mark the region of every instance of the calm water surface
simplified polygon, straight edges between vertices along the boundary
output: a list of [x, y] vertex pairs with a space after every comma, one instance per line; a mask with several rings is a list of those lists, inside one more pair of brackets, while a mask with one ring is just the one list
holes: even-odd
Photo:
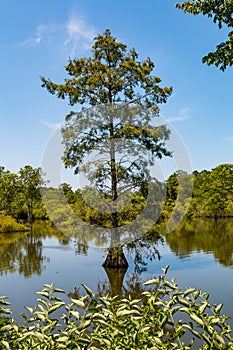
[[[220, 220], [216, 222], [209, 219], [183, 223], [179, 228], [155, 243], [160, 255], [160, 261], [156, 255], [152, 260], [148, 259], [149, 253], [144, 249], [142, 253], [143, 272], [135, 270], [134, 255], [126, 251], [129, 267], [125, 274], [109, 276], [102, 267], [106, 252], [99, 248], [86, 248], [77, 244], [75, 238], [66, 236], [44, 223], [36, 223], [31, 233], [20, 234], [16, 233], [0, 235], [0, 294], [8, 296], [12, 305], [13, 317], [21, 321], [19, 314], [23, 310], [25, 305], [34, 306], [36, 298], [35, 292], [42, 289], [42, 284], [54, 282], [56, 286], [65, 290], [66, 294], [74, 293], [82, 282], [96, 291], [103, 292], [111, 289], [109, 279], [113, 288], [120, 290], [121, 281], [123, 278], [123, 289], [136, 294], [143, 282], [161, 273], [161, 269], [170, 264], [169, 279], [175, 276], [180, 287], [195, 287], [211, 293], [210, 301], [217, 304], [223, 302], [224, 304], [223, 312], [233, 318], [233, 304], [232, 300], [233, 290], [233, 220]], [[113, 281], [118, 281], [118, 285], [113, 285]]]

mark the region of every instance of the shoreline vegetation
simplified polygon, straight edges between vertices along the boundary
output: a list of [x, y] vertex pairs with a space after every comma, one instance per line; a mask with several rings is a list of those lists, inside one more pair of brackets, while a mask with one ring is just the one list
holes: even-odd
[[[50, 187], [46, 187], [41, 169], [32, 167], [27, 165], [16, 174], [4, 169], [4, 167], [0, 167], [0, 233], [7, 232], [24, 231], [28, 231], [33, 220], [41, 219], [46, 220], [51, 219], [55, 226], [60, 225], [67, 227], [74, 224], [71, 213], [72, 212], [85, 222], [94, 225], [109, 228], [111, 225], [111, 215], [107, 212], [98, 210], [87, 204], [87, 198], [94, 203], [95, 199], [95, 195], [92, 188], [88, 187], [81, 189], [73, 190], [69, 184], [65, 183], [61, 184], [58, 189]], [[156, 182], [157, 190], [167, 195], [155, 205], [156, 210], [161, 214], [157, 223], [165, 222], [174, 214], [178, 216], [183, 215], [184, 207], [187, 207], [185, 218], [229, 218], [233, 217], [233, 164], [222, 164], [210, 171], [204, 170], [200, 172], [194, 171], [191, 175], [179, 169], [164, 182]], [[131, 200], [118, 214], [119, 226], [132, 222], [143, 209], [146, 201], [146, 194], [141, 191], [133, 192]], [[52, 217], [48, 216], [44, 203], [45, 195], [46, 197], [46, 207], [52, 208]], [[41, 195], [41, 189], [43, 189], [43, 201]], [[105, 202], [112, 199], [104, 198]]]
[[0, 233], [4, 233], [19, 232], [25, 232], [30, 230], [30, 228], [28, 224], [22, 223], [17, 222], [16, 219], [15, 219], [9, 215], [5, 215], [0, 213]]
[[166, 277], [169, 266], [163, 269], [163, 275], [145, 282], [139, 298], [134, 299], [129, 295], [122, 299], [116, 296], [102, 296], [96, 295], [87, 286], [82, 285], [85, 291], [85, 295], [79, 295], [75, 298], [71, 298], [69, 303], [65, 304], [61, 296], [64, 291], [47, 284], [41, 292], [37, 292], [38, 296], [36, 307], [26, 307], [26, 313], [21, 313], [23, 320], [23, 325], [9, 317], [11, 313], [6, 297], [0, 297], [0, 349], [22, 349], [27, 350], [34, 348], [39, 350], [46, 349], [123, 349], [193, 349], [193, 347], [203, 349], [232, 349], [233, 343], [230, 325], [227, 321], [229, 317], [221, 314], [222, 304], [216, 305], [209, 302], [209, 294], [193, 288], [187, 288], [183, 292], [174, 280], [168, 281]]

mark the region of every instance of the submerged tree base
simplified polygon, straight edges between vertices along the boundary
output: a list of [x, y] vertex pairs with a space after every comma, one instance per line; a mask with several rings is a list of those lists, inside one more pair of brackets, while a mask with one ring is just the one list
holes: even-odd
[[110, 248], [107, 255], [106, 259], [102, 265], [104, 268], [123, 269], [127, 269], [128, 267], [128, 263], [125, 256], [123, 251], [122, 248]]

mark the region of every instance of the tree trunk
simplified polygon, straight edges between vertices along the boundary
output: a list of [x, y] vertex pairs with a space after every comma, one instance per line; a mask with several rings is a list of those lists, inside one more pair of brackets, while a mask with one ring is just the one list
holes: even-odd
[[107, 257], [106, 258], [102, 266], [105, 268], [118, 269], [127, 269], [128, 267], [128, 263], [125, 256], [123, 251], [121, 247], [111, 247], [113, 248], [109, 248]]
[[124, 277], [127, 270], [127, 268], [119, 268], [116, 270], [114, 270], [110, 268], [105, 268], [105, 271], [107, 275], [111, 288], [112, 296], [120, 296], [118, 297], [122, 298], [122, 290]]
[[[113, 115], [111, 111], [110, 116], [110, 153], [111, 175], [111, 194], [112, 198], [111, 211], [111, 245], [108, 251], [108, 254], [104, 263], [103, 264], [103, 268], [116, 269], [128, 269], [128, 264], [121, 246], [120, 245], [120, 240], [118, 228], [118, 215], [116, 206], [116, 202], [118, 197], [117, 188], [117, 177], [116, 158], [116, 154], [114, 133]], [[109, 100], [112, 104], [111, 95], [111, 91], [109, 91]]]
[[116, 206], [116, 201], [118, 196], [117, 191], [117, 173], [116, 168], [115, 149], [114, 133], [113, 122], [113, 118], [111, 115], [110, 126], [110, 153], [111, 173], [111, 193], [112, 197], [111, 214], [111, 224], [113, 228], [117, 228], [118, 226], [118, 218]]
[[32, 210], [32, 201], [30, 198], [28, 201], [28, 221], [31, 227], [33, 221]]

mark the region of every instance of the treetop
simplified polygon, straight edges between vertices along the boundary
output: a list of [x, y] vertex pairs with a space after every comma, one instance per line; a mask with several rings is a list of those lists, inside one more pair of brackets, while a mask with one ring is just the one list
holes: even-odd
[[70, 77], [65, 79], [64, 84], [53, 83], [51, 80], [41, 77], [42, 83], [42, 87], [44, 87], [52, 94], [56, 94], [58, 98], [68, 98], [70, 105], [78, 104], [88, 106], [95, 106], [103, 103], [128, 102], [140, 98], [140, 104], [148, 108], [156, 108], [157, 104], [165, 102], [172, 91], [171, 87], [160, 88], [159, 84], [162, 80], [157, 76], [153, 75], [154, 64], [149, 57], [141, 61], [138, 58], [139, 56], [135, 49], [127, 50], [127, 45], [117, 41], [112, 35], [109, 29], [106, 29], [104, 33], [96, 36], [92, 48], [92, 57], [86, 58], [82, 58], [70, 59], [65, 69]]

